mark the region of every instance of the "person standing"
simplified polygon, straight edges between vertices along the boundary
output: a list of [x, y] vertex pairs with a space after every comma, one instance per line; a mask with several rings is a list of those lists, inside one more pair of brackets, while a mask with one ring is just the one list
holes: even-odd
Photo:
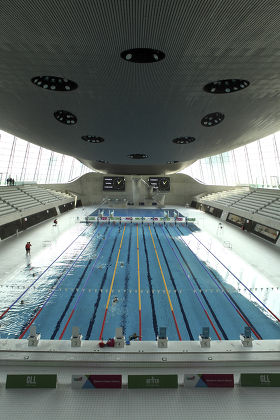
[[30, 242], [27, 242], [25, 246], [26, 254], [27, 255], [31, 254], [30, 253], [31, 247], [32, 246]]

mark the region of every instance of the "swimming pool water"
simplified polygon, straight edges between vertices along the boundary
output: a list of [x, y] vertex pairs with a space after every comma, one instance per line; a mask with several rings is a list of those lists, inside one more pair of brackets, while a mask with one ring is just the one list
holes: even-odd
[[232, 280], [230, 275], [219, 268], [216, 261], [207, 255], [207, 251], [200, 255], [196, 240], [188, 226], [113, 225], [103, 224], [87, 226], [80, 224], [73, 228], [72, 237], [73, 243], [48, 270], [47, 268], [56, 257], [47, 249], [42, 255], [0, 288], [0, 314], [9, 309], [0, 321], [0, 338], [26, 338], [29, 334], [28, 328], [33, 324], [41, 334], [41, 339], [70, 339], [73, 325], [79, 327], [84, 339], [96, 340], [102, 337], [106, 339], [114, 336], [116, 327], [123, 327], [124, 333], [127, 337], [135, 332], [141, 335], [143, 340], [155, 340], [158, 334], [159, 327], [167, 327], [168, 340], [197, 340], [202, 331], [202, 327], [209, 326], [211, 339], [238, 339], [247, 324], [252, 327], [254, 338], [271, 339], [280, 338], [279, 325], [271, 315], [250, 293], [242, 291], [236, 279]]

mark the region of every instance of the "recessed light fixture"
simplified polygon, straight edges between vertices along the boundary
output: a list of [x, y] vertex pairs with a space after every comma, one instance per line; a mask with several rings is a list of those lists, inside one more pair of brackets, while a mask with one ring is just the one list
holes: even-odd
[[85, 135], [81, 137], [84, 141], [91, 143], [99, 143], [104, 142], [104, 138], [97, 136], [87, 135]]
[[108, 164], [110, 162], [106, 160], [97, 160], [96, 162], [104, 164]]
[[132, 159], [144, 159], [148, 158], [148, 155], [146, 154], [141, 154], [137, 153], [135, 154], [129, 154], [128, 157]]
[[121, 53], [121, 57], [126, 61], [137, 63], [151, 63], [160, 61], [164, 59], [165, 58], [165, 54], [161, 51], [156, 49], [146, 48], [136, 48], [132, 49], [126, 50]]
[[173, 143], [178, 144], [188, 144], [194, 142], [196, 139], [193, 137], [178, 137], [180, 138], [176, 138], [172, 140]]
[[65, 92], [70, 91], [77, 89], [78, 85], [73, 81], [62, 77], [52, 76], [36, 76], [31, 79], [31, 82], [37, 86], [47, 90], [57, 91], [61, 91]]
[[180, 162], [176, 160], [175, 160], [173, 161], [167, 161], [167, 164], [175, 164]]
[[68, 111], [64, 110], [58, 110], [54, 112], [54, 116], [57, 120], [58, 121], [67, 125], [73, 125], [77, 123], [77, 118], [75, 115]]
[[207, 115], [201, 119], [201, 124], [205, 127], [211, 127], [217, 125], [223, 121], [225, 116], [221, 113], [220, 112], [216, 112]]
[[242, 90], [246, 88], [250, 85], [250, 82], [246, 80], [236, 79], [227, 79], [223, 80], [220, 80], [212, 82], [209, 83], [204, 86], [204, 91], [214, 94], [223, 94], [236, 92], [240, 90]]

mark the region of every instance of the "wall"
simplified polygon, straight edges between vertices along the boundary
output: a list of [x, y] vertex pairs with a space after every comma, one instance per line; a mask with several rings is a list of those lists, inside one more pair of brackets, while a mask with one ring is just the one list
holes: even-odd
[[[87, 173], [72, 183], [62, 184], [52, 184], [46, 185], [46, 187], [58, 191], [73, 193], [82, 201], [83, 205], [99, 204], [105, 198], [119, 198], [120, 201], [127, 198], [127, 201], [133, 202], [136, 196], [138, 201], [135, 205], [140, 201], [145, 202], [146, 205], [151, 205], [153, 200], [148, 188], [140, 181], [141, 175], [125, 175], [126, 185], [126, 190], [123, 192], [103, 192], [103, 180], [104, 174], [96, 173]], [[225, 190], [233, 189], [236, 187], [210, 186], [200, 183], [185, 174], [170, 175], [171, 183], [170, 192], [166, 193], [165, 198], [165, 205], [171, 204], [184, 205], [191, 202], [192, 198], [196, 195], [210, 193]], [[147, 174], [142, 179], [147, 182], [149, 177]], [[136, 195], [135, 186], [138, 182], [139, 188]], [[136, 178], [139, 180], [135, 182]]]

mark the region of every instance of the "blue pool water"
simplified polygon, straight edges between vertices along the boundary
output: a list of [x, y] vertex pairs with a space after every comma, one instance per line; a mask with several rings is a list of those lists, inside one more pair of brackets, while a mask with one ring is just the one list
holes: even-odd
[[[197, 340], [203, 326], [209, 326], [212, 339], [238, 339], [247, 322], [257, 336], [263, 339], [280, 339], [279, 325], [267, 310], [249, 293], [242, 290], [236, 279], [218, 267], [217, 261], [208, 256], [200, 256], [196, 249], [197, 242], [188, 226], [154, 226], [129, 224], [125, 226], [103, 224], [87, 226], [81, 224], [72, 229], [72, 245], [59, 257], [46, 250], [39, 259], [33, 261], [13, 279], [0, 288], [0, 314], [9, 308], [0, 321], [0, 338], [16, 338], [29, 336], [28, 328], [33, 322], [43, 339], [70, 339], [73, 325], [79, 327], [84, 339], [99, 339], [101, 334], [105, 339], [114, 336], [116, 327], [122, 326], [127, 337], [135, 332], [139, 335], [139, 302], [141, 301], [141, 323], [143, 340], [155, 340], [160, 326], [167, 327], [168, 340]], [[139, 278], [138, 278], [137, 233], [139, 246]]]

